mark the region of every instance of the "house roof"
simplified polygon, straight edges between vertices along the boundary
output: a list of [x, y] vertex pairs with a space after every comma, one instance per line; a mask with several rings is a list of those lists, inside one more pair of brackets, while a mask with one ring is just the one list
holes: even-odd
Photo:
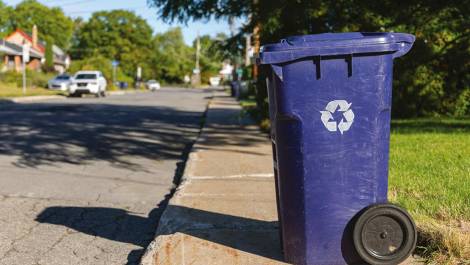
[[[2, 42], [7, 44], [2, 46], [0, 42], [0, 44], [3, 48], [5, 53], [12, 55], [22, 55], [22, 46], [5, 40], [9, 39], [9, 38], [16, 34], [20, 34], [23, 38], [32, 43], [32, 36], [20, 29], [16, 29], [16, 30], [6, 37]], [[59, 64], [65, 65], [68, 55], [59, 47], [54, 44], [52, 48], [54, 55], [54, 63]], [[38, 39], [37, 50], [31, 47], [30, 54], [32, 57], [39, 58], [43, 58], [45, 55], [45, 49], [46, 43]], [[8, 48], [6, 45], [12, 46], [13, 45], [18, 47]], [[0, 52], [2, 49], [0, 46]]]
[[[33, 41], [32, 36], [26, 33], [22, 30], [20, 29], [16, 29], [16, 30], [5, 38], [5, 39], [9, 39], [12, 36], [17, 33], [21, 35], [30, 42], [32, 43]], [[38, 40], [37, 47], [39, 51], [43, 53], [45, 52], [45, 48], [44, 43]]]

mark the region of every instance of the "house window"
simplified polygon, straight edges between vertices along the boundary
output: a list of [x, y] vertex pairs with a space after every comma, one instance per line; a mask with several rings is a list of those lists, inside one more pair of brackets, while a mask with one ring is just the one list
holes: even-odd
[[13, 56], [9, 55], [8, 58], [7, 67], [10, 68], [14, 68], [15, 66], [15, 56]]

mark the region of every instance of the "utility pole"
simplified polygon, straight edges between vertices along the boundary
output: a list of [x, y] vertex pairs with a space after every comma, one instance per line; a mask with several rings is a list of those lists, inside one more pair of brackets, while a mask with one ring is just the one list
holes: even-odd
[[249, 66], [251, 63], [251, 48], [252, 50], [251, 43], [251, 35], [247, 35], [246, 37], [245, 50], [245, 66]]
[[22, 61], [23, 79], [23, 91], [22, 91], [25, 96], [26, 92], [26, 87], [27, 83], [26, 74], [26, 70], [27, 62], [29, 62], [30, 58], [30, 48], [28, 44], [24, 44], [23, 47]]
[[25, 64], [24, 59], [22, 64], [23, 70], [23, 88], [22, 90], [24, 96], [26, 93], [26, 62]]
[[196, 64], [195, 69], [198, 70], [200, 69], [200, 43], [199, 30], [197, 34], [196, 51]]
[[116, 84], [117, 68], [119, 64], [119, 61], [115, 60], [112, 61], [113, 75], [113, 84], [111, 85], [115, 86]]
[[200, 45], [200, 41], [199, 30], [197, 31], [196, 48], [196, 59], [195, 68], [193, 71], [192, 79], [191, 82], [193, 86], [196, 86], [200, 85], [201, 81], [200, 70], [200, 49], [201, 49]]
[[232, 16], [231, 15], [228, 19], [228, 21], [230, 32], [230, 37], [233, 37], [235, 34], [236, 29], [235, 28], [235, 18]]
[[113, 65], [113, 87], [116, 83], [116, 70], [117, 66], [115, 65]]

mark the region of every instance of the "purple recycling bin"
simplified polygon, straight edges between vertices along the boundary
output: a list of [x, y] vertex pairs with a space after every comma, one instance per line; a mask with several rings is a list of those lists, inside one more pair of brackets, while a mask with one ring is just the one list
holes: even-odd
[[327, 33], [323, 34], [290, 37], [278, 43], [263, 46], [258, 59], [259, 64], [268, 65], [271, 70], [267, 81], [272, 127], [273, 153], [280, 226], [283, 249], [286, 261], [295, 264], [327, 265], [350, 264], [398, 264], [410, 255], [416, 244], [416, 230], [413, 220], [405, 210], [387, 203], [389, 147], [393, 60], [407, 53], [411, 48], [415, 39], [412, 35], [400, 33]]

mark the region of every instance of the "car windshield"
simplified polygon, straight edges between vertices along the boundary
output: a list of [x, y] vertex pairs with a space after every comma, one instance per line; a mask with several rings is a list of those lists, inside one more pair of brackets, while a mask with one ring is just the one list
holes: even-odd
[[54, 79], [59, 80], [69, 80], [70, 78], [70, 76], [66, 75], [62, 75], [58, 76]]
[[149, 80], [148, 83], [157, 83], [156, 80]]
[[89, 79], [97, 79], [97, 75], [95, 74], [79, 74], [74, 78], [78, 80]]

